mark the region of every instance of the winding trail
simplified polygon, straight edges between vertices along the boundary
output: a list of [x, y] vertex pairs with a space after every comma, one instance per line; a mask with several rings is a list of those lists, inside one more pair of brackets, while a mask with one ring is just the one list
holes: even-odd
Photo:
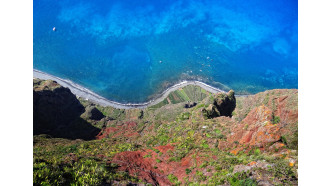
[[212, 93], [225, 92], [225, 91], [219, 89], [211, 86], [199, 81], [183, 81], [170, 87], [161, 93], [159, 97], [144, 103], [129, 103], [125, 104], [109, 100], [95, 93], [88, 89], [84, 88], [84, 87], [69, 80], [63, 79], [46, 73], [35, 69], [33, 69], [33, 77], [41, 79], [46, 80], [50, 79], [55, 81], [64, 87], [69, 88], [73, 94], [80, 97], [102, 106], [110, 106], [115, 108], [122, 109], [145, 108], [159, 103], [165, 99], [170, 93], [180, 88], [184, 87], [188, 85], [196, 85]]

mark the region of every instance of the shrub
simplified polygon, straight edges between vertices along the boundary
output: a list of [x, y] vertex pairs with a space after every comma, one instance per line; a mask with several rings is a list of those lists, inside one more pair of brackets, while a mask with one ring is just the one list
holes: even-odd
[[183, 112], [185, 113], [180, 114], [177, 119], [179, 121], [185, 120], [190, 119], [188, 118], [192, 115], [188, 112]]
[[185, 171], [187, 175], [191, 173], [192, 171], [192, 170], [187, 168]]
[[258, 156], [258, 154], [259, 156], [261, 152], [260, 149], [256, 149], [254, 152], [254, 155]]
[[148, 154], [144, 156], [142, 157], [144, 158], [151, 158], [151, 156], [152, 155]]
[[272, 169], [270, 169], [274, 176], [280, 180], [285, 185], [286, 183], [290, 183], [292, 181], [297, 180], [297, 176], [289, 165], [285, 160], [280, 160], [274, 163], [276, 164], [270, 168]]
[[243, 186], [241, 185], [248, 186], [257, 186], [257, 182], [254, 180], [248, 177], [247, 173], [243, 172], [240, 172], [236, 173], [232, 176], [228, 177], [228, 182], [229, 182], [231, 186]]
[[271, 120], [272, 124], [278, 124], [280, 121], [280, 117], [279, 116], [275, 116], [274, 112], [273, 114], [272, 112], [272, 119]]
[[208, 162], [203, 162], [200, 166], [200, 168], [205, 168], [208, 164]]
[[179, 182], [177, 177], [172, 174], [169, 174], [168, 177], [169, 181], [174, 184], [176, 185], [180, 185], [182, 183], [180, 182]]
[[199, 181], [205, 181], [207, 177], [203, 174], [204, 173], [197, 170], [196, 173], [198, 180]]
[[287, 140], [285, 136], [281, 136], [280, 139], [286, 146], [287, 144]]

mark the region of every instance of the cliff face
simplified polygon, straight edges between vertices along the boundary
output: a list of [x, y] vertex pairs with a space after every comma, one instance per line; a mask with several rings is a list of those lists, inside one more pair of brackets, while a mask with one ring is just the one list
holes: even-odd
[[[249, 96], [235, 98], [233, 92], [226, 94], [221, 93], [203, 101], [191, 109], [180, 110], [175, 121], [163, 121], [167, 118], [162, 117], [163, 125], [151, 125], [145, 128], [145, 132], [137, 141], [143, 140], [140, 144], [146, 143], [158, 150], [151, 151], [147, 148], [133, 152], [123, 152], [115, 156], [112, 161], [120, 165], [121, 170], [127, 170], [132, 176], [145, 169], [139, 178], [156, 185], [164, 182], [162, 175], [172, 175], [177, 179], [176, 183], [189, 183], [189, 181], [207, 184], [213, 179], [219, 179], [218, 185], [225, 182], [219, 181], [225, 177], [217, 176], [217, 166], [211, 164], [228, 164], [224, 159], [228, 158], [239, 157], [243, 159], [249, 157], [246, 163], [237, 159], [232, 161], [238, 161], [231, 165], [234, 173], [251, 171], [252, 173], [246, 177], [267, 185], [278, 184], [289, 182], [294, 185], [298, 183], [292, 168], [297, 167], [298, 129], [298, 106], [297, 102], [298, 90], [272, 90]], [[291, 175], [283, 175], [279, 178], [272, 179], [274, 169], [268, 167], [282, 166], [284, 160], [284, 167]], [[265, 154], [269, 159], [278, 158], [274, 163], [268, 162], [263, 159], [253, 159], [261, 154]], [[167, 110], [174, 110], [181, 105], [166, 105]], [[220, 153], [209, 153], [217, 149]], [[156, 117], [154, 123], [161, 122]], [[231, 153], [231, 157], [222, 152]], [[150, 175], [148, 171], [152, 171], [155, 175]], [[193, 171], [187, 175], [186, 170]], [[224, 112], [228, 116], [220, 116]], [[205, 118], [205, 111], [209, 113]], [[161, 155], [156, 152], [161, 150]], [[114, 130], [112, 137], [116, 134]], [[198, 174], [205, 176], [201, 178]], [[139, 158], [146, 156], [149, 158]], [[223, 171], [227, 169], [219, 168]]]
[[272, 90], [257, 94], [253, 96], [238, 98], [238, 108], [236, 108], [234, 115], [235, 125], [226, 126], [230, 129], [231, 134], [227, 136], [227, 140], [219, 143], [219, 148], [232, 149], [233, 154], [241, 151], [247, 146], [256, 147], [279, 154], [279, 152], [285, 153], [288, 151], [285, 147], [296, 150], [298, 149], [298, 98], [297, 100], [298, 90]]
[[[296, 185], [298, 177], [297, 172], [298, 164], [297, 159], [298, 137], [298, 90], [292, 89], [270, 90], [254, 95], [242, 97], [235, 97], [234, 92], [211, 94], [203, 90], [190, 86], [176, 91], [159, 104], [142, 110], [138, 109], [125, 110], [99, 106], [82, 99], [77, 100], [71, 92], [52, 81], [46, 81], [34, 80], [34, 140], [35, 184], [40, 182], [70, 184], [82, 179], [81, 184], [117, 184], [150, 183], [154, 185], [206, 184], [223, 185], [270, 185], [287, 184]], [[36, 134], [45, 134], [66, 139], [47, 139]], [[44, 167], [54, 171], [56, 175], [45, 175]], [[71, 140], [76, 138], [87, 139], [97, 139], [91, 141]], [[185, 106], [192, 101], [197, 101], [192, 107]], [[82, 170], [81, 175], [72, 174], [77, 170]], [[57, 152], [50, 157], [49, 152]], [[55, 158], [57, 163], [52, 163]]]
[[60, 137], [73, 139], [75, 138], [92, 139], [93, 135], [97, 134], [98, 130], [82, 119], [81, 120], [80, 116], [85, 110], [84, 106], [80, 103], [76, 96], [72, 94], [70, 90], [61, 86], [53, 81], [45, 81], [34, 79], [33, 100], [33, 118], [34, 128], [33, 126], [34, 135], [41, 134], [48, 134], [54, 137]]
[[[259, 93], [255, 95], [243, 98], [239, 98], [237, 102], [239, 106], [236, 110], [235, 120], [242, 124], [248, 125], [246, 131], [254, 131], [262, 127], [267, 128], [267, 127], [273, 128], [274, 132], [268, 132], [264, 131], [264, 134], [276, 134], [273, 139], [270, 135], [263, 136], [260, 130], [259, 134], [259, 138], [263, 139], [268, 137], [268, 139], [272, 139], [272, 142], [281, 142], [286, 144], [289, 148], [297, 150], [298, 146], [298, 90], [294, 89], [276, 89]], [[239, 124], [236, 128], [240, 128]]]

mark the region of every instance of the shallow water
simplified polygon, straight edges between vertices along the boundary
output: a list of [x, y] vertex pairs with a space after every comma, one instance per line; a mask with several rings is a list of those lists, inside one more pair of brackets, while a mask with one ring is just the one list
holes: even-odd
[[[161, 92], [169, 86], [183, 79], [190, 79], [199, 80], [219, 88], [226, 89], [230, 88], [239, 93], [254, 93], [269, 89], [280, 88], [298, 88], [298, 52], [297, 1], [283, 0], [272, 1], [258, 0], [245, 1], [241, 0], [228, 1], [220, 0], [213, 1], [191, 0], [159, 1], [97, 0], [93, 1], [81, 0], [34, 0], [34, 37], [33, 41], [34, 49], [34, 68], [64, 78], [69, 79], [111, 100], [125, 103], [130, 102], [138, 103], [147, 101], [156, 93]], [[56, 27], [55, 33], [52, 27]]]

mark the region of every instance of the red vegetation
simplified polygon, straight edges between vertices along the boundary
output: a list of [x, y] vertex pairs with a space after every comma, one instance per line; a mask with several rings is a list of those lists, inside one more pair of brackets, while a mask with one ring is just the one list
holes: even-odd
[[[154, 147], [161, 152], [156, 153], [155, 151], [150, 149], [146, 149], [141, 151], [136, 151], [130, 152], [128, 151], [116, 154], [111, 163], [119, 164], [119, 170], [123, 171], [127, 171], [130, 175], [139, 177], [138, 178], [154, 185], [172, 185], [167, 176], [171, 174], [177, 177], [180, 182], [184, 184], [185, 182], [184, 178], [188, 176], [186, 170], [193, 166], [193, 159], [191, 154], [185, 157], [179, 161], [170, 161], [169, 151], [174, 151], [175, 147], [169, 144], [169, 145]], [[197, 155], [196, 158], [196, 166], [199, 166], [205, 158], [203, 159]], [[192, 175], [194, 175], [197, 169], [192, 172]]]
[[[107, 127], [102, 129], [100, 133], [96, 136], [96, 139], [102, 139], [111, 136], [114, 138], [119, 137], [138, 137], [140, 133], [136, 132], [137, 123], [132, 121], [128, 121], [128, 122], [123, 123], [114, 127]], [[111, 125], [111, 122], [113, 121], [109, 121], [107, 125]]]
[[[295, 109], [296, 103], [292, 102], [292, 97], [285, 95], [285, 91], [278, 90], [280, 94], [285, 96], [278, 97], [271, 95], [267, 104], [261, 104], [253, 106], [246, 116], [242, 121], [238, 122], [234, 119], [229, 117], [218, 117], [213, 119], [222, 124], [226, 130], [222, 130], [226, 140], [219, 140], [218, 149], [229, 151], [235, 155], [242, 151], [246, 152], [251, 149], [258, 148], [262, 151], [272, 151], [276, 156], [282, 156], [291, 152], [286, 149], [286, 145], [281, 140], [281, 136], [289, 134], [293, 123], [297, 123], [298, 110]], [[203, 172], [204, 175], [208, 176], [212, 174], [212, 171], [204, 171], [210, 167], [200, 168], [201, 163], [208, 160], [204, 157], [200, 157], [194, 150], [179, 161], [172, 161], [170, 151], [175, 151], [175, 144], [167, 144], [169, 145], [156, 147], [153, 149], [146, 149], [132, 152], [128, 151], [116, 154], [111, 161], [119, 166], [119, 170], [128, 172], [129, 174], [154, 185], [172, 185], [167, 176], [171, 174], [177, 177], [181, 184], [185, 184], [184, 177], [191, 181], [193, 179], [190, 175], [195, 175], [197, 170]], [[99, 135], [99, 139], [110, 135], [114, 136], [121, 136], [140, 135], [135, 133], [136, 123], [132, 122], [126, 122], [125, 124], [114, 127], [105, 128]], [[265, 167], [267, 164], [260, 162], [251, 162], [247, 165], [234, 167], [236, 171], [241, 170], [249, 170], [253, 167]], [[252, 104], [257, 101], [258, 97], [254, 96], [248, 103], [243, 104]], [[274, 115], [280, 117], [280, 122], [273, 124]], [[195, 167], [189, 175], [186, 173], [186, 169], [191, 169], [191, 167]], [[216, 155], [210, 158], [217, 159]], [[215, 142], [209, 141], [213, 145]]]

